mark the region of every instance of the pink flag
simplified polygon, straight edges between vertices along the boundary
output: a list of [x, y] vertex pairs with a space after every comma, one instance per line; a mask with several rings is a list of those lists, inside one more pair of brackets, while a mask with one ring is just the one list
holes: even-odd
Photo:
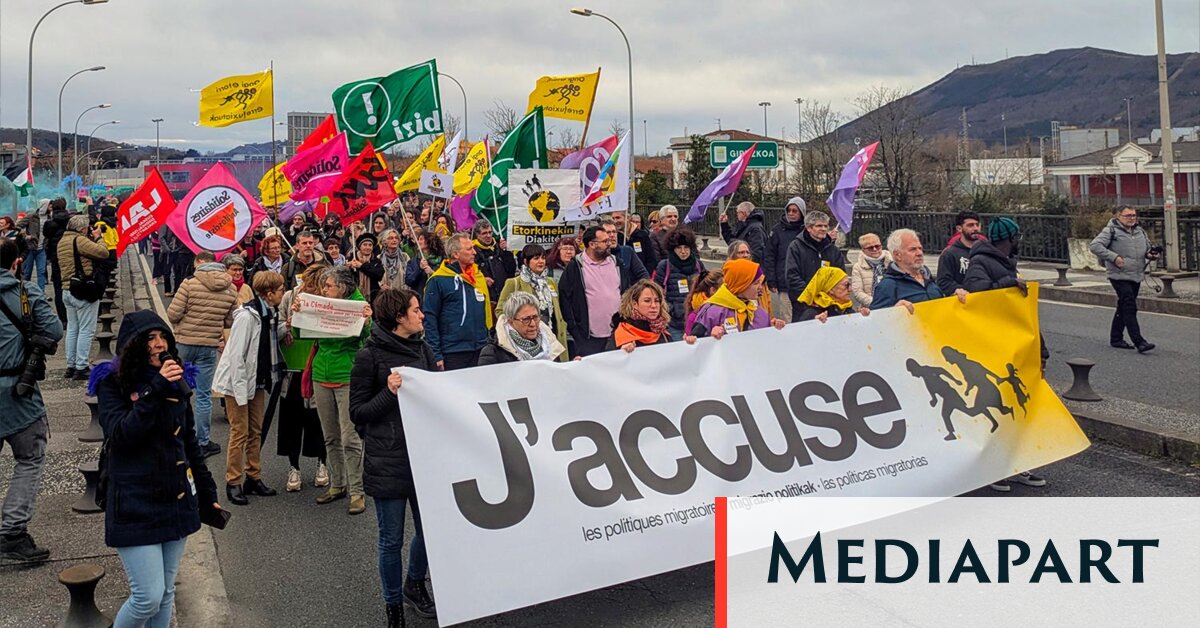
[[246, 191], [222, 162], [217, 162], [189, 192], [166, 219], [167, 225], [188, 248], [196, 253], [205, 250], [215, 253], [218, 258], [239, 244], [244, 237], [266, 217], [266, 213], [252, 195]]
[[292, 184], [291, 198], [298, 201], [318, 199], [323, 196], [328, 196], [341, 177], [349, 162], [347, 143], [344, 131], [328, 141], [299, 153], [285, 163], [281, 170]]
[[859, 150], [846, 165], [834, 190], [827, 200], [827, 204], [843, 231], [849, 233], [852, 226], [855, 194], [863, 179], [879, 143], [875, 142]]
[[580, 169], [581, 188], [585, 191], [590, 190], [595, 182], [600, 176], [602, 168], [617, 149], [620, 139], [617, 135], [612, 135], [604, 140], [567, 155], [560, 164], [559, 169]]

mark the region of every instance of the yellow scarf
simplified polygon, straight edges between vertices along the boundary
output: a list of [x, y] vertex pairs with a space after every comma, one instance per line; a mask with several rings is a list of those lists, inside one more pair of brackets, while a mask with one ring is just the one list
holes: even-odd
[[729, 290], [723, 283], [720, 287], [705, 303], [735, 311], [738, 330], [744, 330], [747, 319], [751, 319], [759, 306], [756, 301], [744, 301]]
[[835, 305], [843, 310], [851, 308], [853, 304], [851, 300], [837, 301], [829, 294], [830, 290], [848, 276], [840, 267], [827, 266], [819, 269], [809, 281], [804, 290], [797, 300], [802, 303], [818, 308], [825, 309]]
[[486, 279], [477, 266], [473, 265], [465, 272], [454, 272], [444, 260], [431, 277], [459, 277], [465, 283], [472, 286], [478, 291], [484, 295], [485, 313], [485, 322], [488, 329], [493, 328], [493, 313]]
[[495, 243], [492, 245], [485, 245], [481, 243], [477, 238], [471, 241], [475, 247], [486, 250], [491, 251], [495, 245]]

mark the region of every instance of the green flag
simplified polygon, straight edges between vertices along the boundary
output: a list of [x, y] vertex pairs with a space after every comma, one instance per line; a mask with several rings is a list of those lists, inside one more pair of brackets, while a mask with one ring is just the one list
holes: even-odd
[[499, 233], [506, 231], [508, 223], [508, 171], [513, 168], [547, 168], [547, 151], [542, 107], [538, 106], [530, 112], [508, 133], [491, 163], [489, 172], [471, 200], [471, 206], [475, 213], [488, 219]]
[[440, 98], [435, 59], [424, 63], [400, 70], [385, 77], [370, 78], [345, 84], [333, 92], [332, 99], [338, 128], [346, 132], [350, 154], [357, 155], [369, 140], [377, 152], [397, 144], [425, 135], [435, 135], [443, 132]]

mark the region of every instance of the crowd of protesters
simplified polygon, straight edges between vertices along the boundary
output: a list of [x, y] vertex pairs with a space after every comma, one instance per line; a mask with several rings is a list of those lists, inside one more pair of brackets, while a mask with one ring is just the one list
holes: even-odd
[[[108, 467], [106, 541], [120, 552], [133, 591], [116, 625], [167, 624], [184, 539], [202, 524], [221, 520], [217, 484], [204, 459], [225, 451], [224, 496], [234, 506], [277, 495], [263, 474], [262, 453], [274, 417], [277, 453], [290, 461], [284, 491], [299, 492], [306, 482], [302, 458], [310, 459], [317, 505], [345, 500], [348, 515], [363, 513], [371, 496], [379, 525], [379, 566], [389, 625], [403, 625], [403, 604], [422, 617], [434, 617], [420, 517], [396, 394], [403, 385], [397, 366], [446, 371], [529, 360], [576, 361], [602, 352], [710, 338], [844, 316], [869, 316], [873, 310], [949, 297], [965, 302], [969, 293], [1026, 285], [1016, 268], [1021, 232], [1016, 221], [961, 212], [935, 277], [925, 265], [921, 235], [909, 229], [858, 237], [859, 257], [850, 265], [825, 212], [807, 210], [804, 199], [791, 198], [778, 225], [767, 226], [762, 211], [744, 202], [719, 223], [729, 256], [720, 268], [708, 268], [700, 258], [695, 234], [669, 204], [645, 217], [615, 212], [546, 248], [532, 243], [515, 252], [487, 219], [460, 226], [435, 202], [409, 196], [350, 226], [304, 213], [269, 217], [218, 262], [210, 252], [192, 253], [165, 227], [140, 244], [153, 269], [152, 279], [171, 300], [164, 321], [151, 312], [128, 313], [120, 326], [115, 360], [92, 366], [88, 359], [100, 298], [85, 288], [93, 283], [103, 286], [114, 269], [115, 208], [104, 202], [87, 213], [68, 214], [63, 199], [39, 203], [37, 213], [14, 221], [0, 217], [0, 238], [13, 243], [16, 266], [0, 270], [0, 291], [7, 273], [23, 272], [30, 286], [52, 285], [54, 307], [66, 330], [67, 378], [86, 380], [99, 401]], [[1137, 326], [1135, 301], [1142, 260], [1155, 256], [1132, 210], [1125, 207], [1091, 245], [1105, 264], [1121, 302], [1113, 319], [1112, 346], [1152, 350]], [[307, 337], [291, 320], [311, 302], [304, 294], [362, 303], [362, 334], [350, 337]], [[5, 503], [4, 534], [25, 534], [17, 553], [28, 559], [46, 558], [23, 530], [29, 516]], [[230, 428], [225, 448], [210, 439], [213, 403], [221, 403]], [[1024, 472], [991, 487], [1006, 492], [1013, 481], [1043, 487], [1046, 480]], [[408, 511], [416, 523], [407, 564], [401, 559]], [[0, 420], [0, 439], [20, 435]]]

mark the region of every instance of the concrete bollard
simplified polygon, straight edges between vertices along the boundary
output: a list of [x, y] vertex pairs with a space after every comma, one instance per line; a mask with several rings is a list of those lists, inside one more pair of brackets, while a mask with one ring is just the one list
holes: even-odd
[[1173, 291], [1173, 284], [1174, 276], [1167, 274], [1158, 275], [1159, 280], [1162, 282], [1162, 291], [1158, 294], [1159, 298], [1170, 299], [1176, 299], [1180, 298], [1178, 294]]
[[709, 240], [711, 238], [705, 237], [701, 237], [702, 245], [700, 248], [701, 251], [708, 251], [712, 249], [710, 249]]
[[80, 496], [76, 503], [70, 508], [77, 513], [84, 514], [102, 512], [96, 503], [96, 495], [99, 478], [98, 460], [81, 463], [77, 469], [83, 474], [86, 486], [84, 494]]
[[97, 354], [97, 361], [103, 361], [113, 360], [114, 356], [111, 346], [116, 335], [111, 332], [99, 332], [95, 334], [95, 339], [99, 346]]
[[80, 564], [65, 569], [59, 573], [58, 580], [69, 590], [70, 602], [67, 614], [59, 624], [59, 628], [106, 628], [112, 625], [112, 620], [99, 611], [95, 602], [95, 590], [99, 582], [105, 575], [105, 570], [102, 566], [93, 564]]
[[97, 398], [93, 396], [85, 397], [84, 403], [88, 406], [91, 417], [88, 427], [78, 436], [78, 440], [82, 442], [99, 442], [103, 441], [103, 432], [98, 417], [98, 403]]
[[1070, 267], [1066, 266], [1059, 266], [1054, 268], [1058, 272], [1058, 277], [1052, 285], [1056, 287], [1069, 287], [1073, 285], [1067, 277], [1067, 273]]
[[1102, 399], [1092, 388], [1089, 381], [1090, 371], [1095, 365], [1093, 361], [1081, 358], [1073, 358], [1066, 361], [1073, 373], [1073, 383], [1070, 389], [1061, 395], [1065, 398], [1077, 401], [1101, 401]]
[[107, 287], [104, 292], [104, 298], [112, 300], [115, 299], [116, 293], [116, 288], [111, 286]]
[[102, 299], [99, 301], [100, 307], [99, 311], [101, 315], [108, 314], [110, 313], [113, 307], [114, 303], [114, 299]]
[[113, 331], [112, 326], [116, 319], [116, 314], [110, 313], [103, 314], [98, 316], [98, 321], [102, 327], [101, 332], [106, 333], [112, 333]]

